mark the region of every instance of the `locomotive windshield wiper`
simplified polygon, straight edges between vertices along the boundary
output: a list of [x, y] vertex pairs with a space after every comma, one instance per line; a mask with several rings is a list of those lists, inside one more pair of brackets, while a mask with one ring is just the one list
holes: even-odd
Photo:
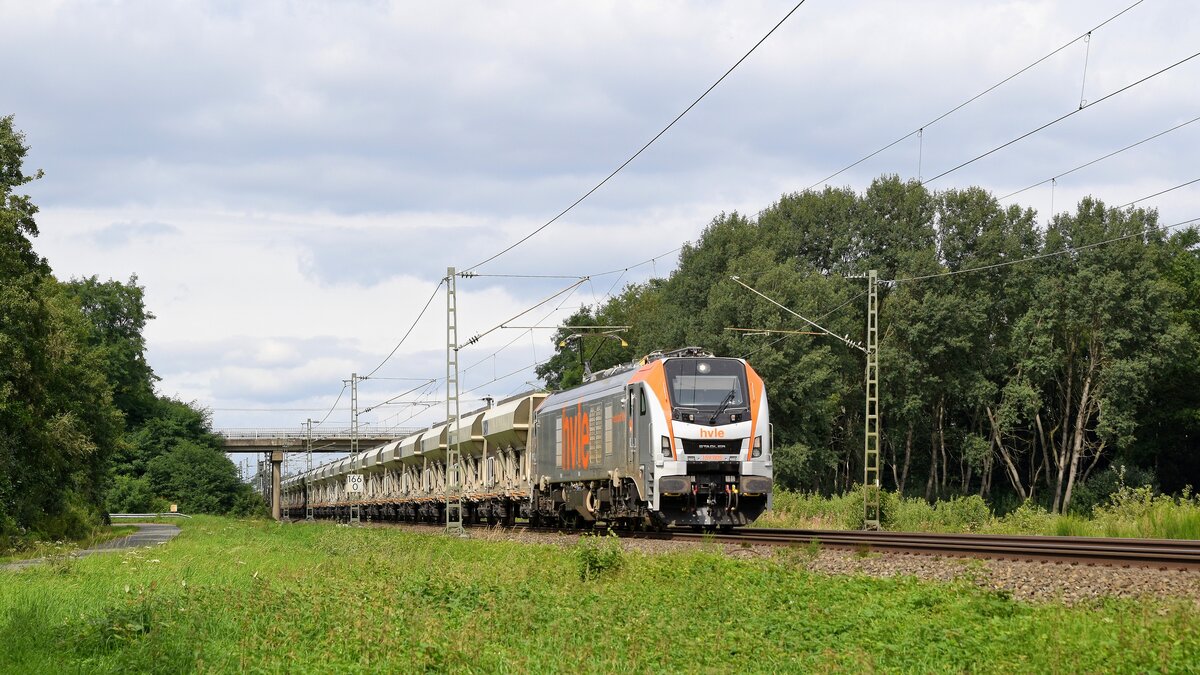
[[734, 389], [731, 389], [709, 421], [709, 424], [714, 424], [717, 420], [720, 414], [723, 413], [736, 397], [736, 393]]

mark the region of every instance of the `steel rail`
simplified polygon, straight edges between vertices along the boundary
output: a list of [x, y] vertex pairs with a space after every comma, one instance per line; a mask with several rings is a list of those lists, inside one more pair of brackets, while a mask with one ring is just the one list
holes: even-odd
[[815, 542], [824, 547], [855, 550], [991, 558], [1186, 569], [1200, 569], [1200, 541], [1190, 540], [1041, 536], [850, 531], [776, 530], [761, 528], [742, 528], [726, 533], [703, 533], [672, 531], [632, 535], [670, 539], [775, 545], [803, 545]]

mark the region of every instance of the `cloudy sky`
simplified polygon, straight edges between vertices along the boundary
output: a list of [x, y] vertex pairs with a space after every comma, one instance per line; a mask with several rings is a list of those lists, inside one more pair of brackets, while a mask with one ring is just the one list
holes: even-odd
[[[331, 409], [350, 372], [371, 372], [401, 338], [449, 266], [470, 267], [542, 224], [607, 175], [697, 97], [792, 8], [794, 1], [672, 2], [32, 2], [0, 0], [0, 57], [7, 66], [0, 91], [0, 115], [13, 114], [31, 149], [27, 167], [47, 174], [28, 189], [42, 209], [37, 246], [59, 276], [138, 277], [155, 318], [146, 332], [161, 391], [210, 407], [218, 427], [294, 427]], [[721, 211], [757, 212], [785, 192], [800, 190], [927, 122], [1119, 13], [1134, 0], [920, 1], [808, 0], [771, 38], [649, 150], [565, 218], [479, 272], [581, 275], [623, 268], [679, 247]], [[1200, 51], [1200, 27], [1192, 0], [1147, 0], [989, 94], [830, 182], [862, 189], [882, 173], [930, 177]], [[936, 189], [979, 184], [1001, 196], [1200, 116], [1199, 57], [929, 185]], [[1047, 214], [1091, 193], [1121, 204], [1197, 178], [1198, 121], [1101, 163], [1011, 198]], [[506, 395], [528, 387], [531, 369], [489, 382], [550, 355], [549, 331], [497, 331], [461, 354], [469, 396]], [[444, 298], [440, 297], [378, 377], [359, 386], [361, 409], [443, 374]], [[569, 282], [482, 278], [459, 281], [462, 334], [488, 329]], [[619, 274], [599, 276], [525, 317], [521, 325], [551, 325], [580, 305], [598, 302], [612, 287], [671, 271], [674, 254]], [[1200, 216], [1200, 184], [1152, 199], [1166, 224]], [[428, 424], [436, 413], [387, 405], [361, 417], [375, 426]], [[348, 397], [342, 397], [326, 424], [348, 424]]]

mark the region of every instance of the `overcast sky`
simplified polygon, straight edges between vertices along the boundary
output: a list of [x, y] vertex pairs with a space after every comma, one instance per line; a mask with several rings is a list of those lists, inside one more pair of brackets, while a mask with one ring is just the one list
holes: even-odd
[[[210, 407], [217, 427], [293, 427], [330, 409], [350, 372], [368, 373], [392, 350], [449, 266], [471, 266], [546, 221], [610, 172], [698, 96], [793, 7], [786, 2], [208, 2], [0, 2], [0, 115], [13, 113], [31, 148], [27, 166], [47, 174], [28, 189], [42, 209], [37, 247], [59, 276], [138, 277], [155, 318], [145, 332], [161, 392]], [[984, 2], [808, 0], [768, 41], [646, 153], [557, 224], [479, 271], [497, 273], [587, 274], [625, 267], [679, 247], [722, 211], [756, 212], [786, 192], [800, 190], [934, 118], [1123, 10], [1134, 0]], [[1146, 0], [1120, 17], [962, 110], [830, 182], [862, 189], [882, 173], [930, 177], [1200, 50], [1200, 28], [1194, 0]], [[1200, 115], [1199, 57], [934, 183], [934, 190], [978, 184], [1002, 196]], [[1009, 200], [1037, 208], [1042, 219], [1090, 194], [1121, 204], [1198, 177], [1199, 122], [1062, 179]], [[504, 396], [526, 388], [533, 370], [493, 380], [552, 354], [549, 331], [497, 331], [461, 354], [470, 396]], [[488, 328], [568, 283], [459, 280], [463, 336]], [[443, 376], [445, 297], [437, 296], [427, 316], [378, 375], [397, 379]], [[519, 323], [551, 325], [581, 304], [601, 301], [610, 287], [668, 273], [677, 261], [670, 255], [626, 273], [595, 278]], [[1200, 184], [1153, 199], [1165, 224], [1200, 216]], [[360, 418], [375, 425], [428, 424], [437, 414], [384, 406]], [[376, 379], [360, 384], [361, 409], [419, 383]], [[348, 424], [345, 396], [326, 424]]]

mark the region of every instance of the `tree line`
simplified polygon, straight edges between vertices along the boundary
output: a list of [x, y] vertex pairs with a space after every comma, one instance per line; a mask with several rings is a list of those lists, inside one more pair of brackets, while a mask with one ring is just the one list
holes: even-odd
[[885, 175], [862, 192], [833, 187], [784, 195], [752, 219], [738, 213], [721, 213], [679, 255], [678, 268], [668, 276], [626, 286], [620, 294], [576, 312], [554, 338], [555, 343], [589, 325], [630, 325], [625, 349], [616, 340], [586, 336], [568, 342], [538, 372], [552, 389], [581, 381], [580, 348], [594, 371], [654, 351], [699, 344], [721, 355], [746, 357], [767, 383], [775, 429], [775, 474], [783, 487], [829, 494], [848, 490], [863, 477], [864, 356], [827, 335], [761, 334], [730, 329], [813, 331], [808, 325], [735, 283], [733, 276], [838, 335], [861, 341], [866, 333], [866, 271], [879, 270], [880, 404], [885, 487], [930, 500], [975, 493], [1005, 509], [1030, 499], [1056, 512], [1087, 510], [1122, 484], [1151, 484], [1164, 491], [1180, 491], [1200, 479], [1200, 349], [1200, 233], [1163, 226], [1154, 210], [1111, 208], [1093, 197], [1039, 225], [1034, 209], [1002, 205], [988, 191], [975, 187], [934, 192], [913, 181]]
[[23, 165], [28, 148], [10, 116], [0, 118], [0, 550], [34, 538], [79, 538], [88, 534], [108, 512], [164, 510], [167, 503], [177, 503], [184, 512], [252, 512], [261, 508], [251, 489], [242, 483], [232, 462], [223, 453], [206, 411], [155, 392], [156, 376], [146, 360], [143, 330], [153, 315], [145, 308], [144, 293], [135, 276], [124, 282], [89, 277], [64, 281], [55, 278], [47, 261], [34, 250], [33, 239], [38, 236], [37, 205], [19, 190], [42, 174], [26, 174]]

